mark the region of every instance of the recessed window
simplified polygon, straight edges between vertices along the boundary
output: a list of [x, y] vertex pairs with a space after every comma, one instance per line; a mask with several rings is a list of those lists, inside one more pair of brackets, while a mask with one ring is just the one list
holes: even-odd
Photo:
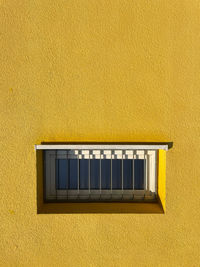
[[157, 152], [159, 147], [153, 146], [131, 146], [125, 145], [118, 146], [110, 145], [83, 145], [49, 146], [37, 146], [37, 149], [44, 149], [44, 167], [45, 171], [44, 180], [44, 197], [45, 201], [56, 202], [62, 201], [67, 202], [122, 202], [126, 201], [131, 202], [155, 201], [157, 198]]

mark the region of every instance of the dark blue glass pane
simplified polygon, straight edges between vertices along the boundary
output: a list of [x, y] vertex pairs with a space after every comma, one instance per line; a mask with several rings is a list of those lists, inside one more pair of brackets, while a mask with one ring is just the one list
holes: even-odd
[[88, 189], [88, 185], [89, 173], [89, 160], [85, 159], [81, 159], [80, 161], [79, 159], [79, 168], [80, 174], [79, 174], [80, 179], [79, 184], [80, 182], [80, 189]]
[[144, 160], [139, 159], [135, 159], [137, 160], [134, 160], [134, 188], [137, 190], [144, 190]]
[[65, 159], [56, 159], [56, 189], [59, 190], [63, 190], [61, 189], [65, 190], [67, 187], [67, 181], [68, 167], [67, 160]]
[[112, 188], [115, 189], [121, 189], [122, 187], [122, 160], [117, 159], [113, 159], [112, 162]]
[[110, 189], [111, 187], [111, 160], [107, 159], [102, 159], [101, 162], [101, 188], [104, 189]]
[[132, 177], [133, 169], [133, 160], [129, 159], [124, 159], [123, 162], [123, 188], [126, 189], [133, 189], [133, 181]]
[[95, 159], [91, 159], [93, 160], [90, 160], [90, 172], [91, 170], [90, 177], [90, 183], [91, 189], [99, 189], [100, 185], [100, 160]]
[[71, 189], [77, 189], [78, 187], [78, 160], [76, 159], [68, 159], [69, 169], [69, 177], [68, 188]]

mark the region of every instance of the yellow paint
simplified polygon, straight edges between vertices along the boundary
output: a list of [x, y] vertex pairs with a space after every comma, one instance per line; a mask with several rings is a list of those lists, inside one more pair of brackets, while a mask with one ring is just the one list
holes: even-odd
[[[154, 1], [102, 0], [34, 1], [0, 0], [1, 47], [0, 74], [1, 105], [0, 118], [1, 122], [0, 133], [1, 152], [0, 163], [1, 216], [0, 223], [0, 266], [155, 266], [199, 266], [200, 258], [200, 219], [199, 204], [200, 174], [199, 161], [200, 141], [199, 137], [200, 121], [200, 78], [199, 74], [200, 48], [200, 4], [198, 0], [172, 0]], [[141, 214], [135, 213], [54, 214], [37, 214], [36, 154], [33, 146], [43, 141], [110, 141], [114, 142], [133, 141], [174, 141], [174, 148], [167, 152], [166, 177], [166, 213]]]
[[164, 211], [166, 211], [166, 151], [164, 150], [159, 150], [158, 153], [158, 195], [162, 205]]

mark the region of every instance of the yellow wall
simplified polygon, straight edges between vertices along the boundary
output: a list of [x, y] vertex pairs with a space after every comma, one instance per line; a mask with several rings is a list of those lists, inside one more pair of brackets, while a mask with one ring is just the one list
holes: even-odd
[[158, 157], [157, 170], [157, 175], [158, 183], [157, 181], [158, 189], [158, 196], [162, 207], [164, 212], [166, 212], [166, 151], [164, 150], [158, 150]]
[[[59, 0], [53, 1], [45, 0], [25, 1], [15, 0], [0, 0], [1, 58], [0, 62], [1, 114], [0, 140], [1, 144], [0, 212], [0, 266], [172, 266], [199, 266], [200, 258], [199, 201], [200, 179], [199, 156], [200, 142], [199, 134], [200, 126], [200, 63], [200, 2], [196, 0], [169, 0], [157, 1], [137, 0], [133, 1], [123, 0]], [[34, 145], [43, 141], [174, 141], [174, 148], [167, 153], [166, 198], [166, 214], [37, 214], [36, 156]]]

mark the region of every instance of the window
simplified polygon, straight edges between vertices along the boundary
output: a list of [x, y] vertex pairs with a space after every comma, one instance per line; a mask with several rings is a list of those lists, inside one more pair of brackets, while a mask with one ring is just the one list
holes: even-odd
[[93, 145], [37, 145], [36, 149], [44, 149], [44, 197], [45, 201], [54, 202], [64, 201], [65, 202], [127, 202], [149, 202], [157, 200], [157, 153], [158, 149], [168, 149], [167, 145]]

